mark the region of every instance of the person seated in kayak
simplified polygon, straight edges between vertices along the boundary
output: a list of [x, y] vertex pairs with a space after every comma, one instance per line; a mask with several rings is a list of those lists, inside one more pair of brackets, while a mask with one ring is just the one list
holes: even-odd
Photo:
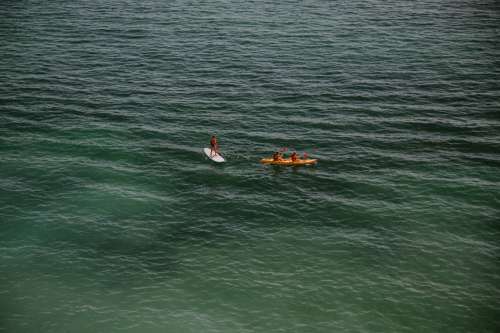
[[218, 152], [218, 145], [217, 140], [215, 135], [212, 135], [210, 142], [211, 147], [210, 152], [210, 156], [213, 156], [217, 154]]
[[278, 161], [282, 159], [281, 157], [281, 153], [279, 152], [275, 152], [273, 155], [273, 161]]
[[291, 158], [292, 162], [296, 162], [298, 158], [297, 155], [296, 151], [295, 153], [294, 151], [291, 155]]

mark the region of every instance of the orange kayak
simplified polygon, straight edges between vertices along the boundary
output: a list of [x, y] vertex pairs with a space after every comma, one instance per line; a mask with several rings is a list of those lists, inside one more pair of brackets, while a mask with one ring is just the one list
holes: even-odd
[[317, 159], [297, 159], [296, 161], [292, 161], [290, 158], [282, 159], [276, 161], [271, 158], [264, 158], [259, 161], [263, 164], [279, 165], [290, 166], [311, 165], [317, 163]]

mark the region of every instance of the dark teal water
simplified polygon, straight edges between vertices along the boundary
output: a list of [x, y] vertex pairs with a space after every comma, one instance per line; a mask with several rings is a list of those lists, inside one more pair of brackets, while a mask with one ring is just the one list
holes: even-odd
[[[239, 1], [151, 1], [87, 0], [24, 1], [4, 0], [0, 4], [0, 332], [498, 332], [500, 325], [500, 3], [494, 0], [350, 1]], [[284, 146], [319, 159], [317, 167], [277, 168], [260, 165], [259, 160]], [[226, 163], [218, 166], [201, 155], [212, 134], [217, 134]]]

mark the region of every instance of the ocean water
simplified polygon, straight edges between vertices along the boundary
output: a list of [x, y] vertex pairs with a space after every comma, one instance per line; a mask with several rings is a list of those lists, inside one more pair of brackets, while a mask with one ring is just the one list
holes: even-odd
[[[131, 0], [5, 0], [0, 3], [0, 332], [243, 332], [499, 332], [500, 323], [500, 2], [493, 0], [351, 0], [215, 0], [211, 1]], [[289, 168], [260, 165], [259, 160], [284, 147], [320, 159], [315, 167]], [[215, 165], [201, 154], [214, 133], [228, 163]]]

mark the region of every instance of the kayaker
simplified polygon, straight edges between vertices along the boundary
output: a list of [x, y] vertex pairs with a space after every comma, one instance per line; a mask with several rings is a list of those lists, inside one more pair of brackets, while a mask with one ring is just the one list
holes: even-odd
[[273, 161], [279, 161], [281, 158], [281, 153], [279, 152], [275, 152], [273, 155]]
[[217, 140], [215, 135], [212, 135], [210, 142], [211, 149], [210, 151], [210, 155], [212, 156], [218, 153], [218, 145]]
[[296, 162], [297, 160], [297, 154], [298, 153], [294, 152], [291, 154], [291, 158], [292, 162]]

